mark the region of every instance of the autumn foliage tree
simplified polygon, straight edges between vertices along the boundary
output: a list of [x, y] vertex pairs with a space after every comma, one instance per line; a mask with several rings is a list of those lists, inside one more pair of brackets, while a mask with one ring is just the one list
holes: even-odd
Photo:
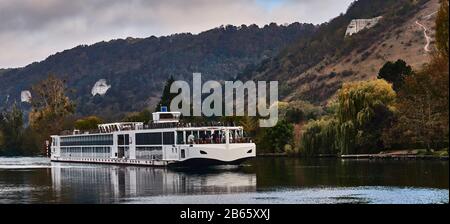
[[411, 142], [416, 142], [421, 144], [428, 149], [432, 149], [433, 143], [444, 140], [442, 138], [445, 134], [445, 129], [448, 129], [448, 119], [444, 118], [445, 114], [448, 114], [448, 109], [443, 108], [443, 102], [439, 99], [442, 92], [435, 84], [435, 81], [431, 78], [429, 69], [425, 69], [422, 71], [418, 72], [411, 77], [406, 79], [404, 86], [399, 94], [399, 102], [397, 106], [400, 116], [398, 126], [403, 133], [403, 138], [407, 138]]
[[82, 131], [86, 131], [93, 130], [98, 128], [98, 124], [100, 124], [103, 122], [102, 119], [96, 116], [88, 116], [88, 117], [77, 119], [79, 120], [76, 120], [74, 125], [75, 127], [76, 128]]
[[421, 69], [410, 76], [405, 78], [405, 82], [399, 93], [398, 104], [399, 117], [397, 123], [391, 131], [393, 136], [398, 136], [397, 139], [403, 139], [408, 142], [415, 143], [424, 147], [429, 150], [439, 148], [446, 144], [448, 148], [449, 124], [448, 118], [449, 114], [449, 86], [448, 41], [448, 27], [449, 23], [448, 18], [448, 0], [443, 0], [436, 20], [436, 50], [431, 56], [430, 62]]
[[449, 11], [448, 13], [449, 7], [449, 1], [447, 0], [443, 0], [439, 1], [441, 2], [440, 8], [437, 15], [436, 22], [436, 47], [440, 55], [445, 58], [445, 57], [448, 58], [449, 48]]
[[59, 134], [59, 132], [63, 130], [62, 124], [66, 123], [67, 117], [73, 114], [75, 109], [75, 105], [66, 95], [68, 91], [63, 80], [57, 78], [53, 75], [49, 75], [46, 79], [36, 84], [32, 88], [32, 97], [31, 102], [32, 108], [29, 114], [29, 119], [30, 125], [39, 136], [39, 141], [43, 142], [49, 139], [50, 134]]

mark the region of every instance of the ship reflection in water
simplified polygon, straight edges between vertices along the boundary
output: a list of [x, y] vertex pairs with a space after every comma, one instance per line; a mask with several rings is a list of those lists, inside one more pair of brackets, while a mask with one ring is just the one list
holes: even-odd
[[234, 166], [219, 167], [200, 170], [126, 166], [65, 163], [50, 163], [47, 158], [29, 158], [25, 157], [7, 158], [0, 158], [0, 203], [102, 203], [195, 204], [329, 204], [343, 203], [408, 204], [449, 203], [449, 161], [420, 160], [416, 161], [389, 161], [321, 159], [276, 158], [264, 157], [252, 160], [240, 167]]
[[55, 198], [63, 200], [59, 202], [70, 201], [77, 203], [103, 203], [126, 202], [129, 198], [141, 197], [175, 195], [218, 194], [225, 194], [247, 192], [255, 192], [257, 185], [256, 173], [246, 173], [240, 170], [239, 167], [223, 167], [220, 169], [211, 169], [199, 171], [173, 170], [164, 168], [99, 165], [52, 163], [51, 170], [52, 182]]

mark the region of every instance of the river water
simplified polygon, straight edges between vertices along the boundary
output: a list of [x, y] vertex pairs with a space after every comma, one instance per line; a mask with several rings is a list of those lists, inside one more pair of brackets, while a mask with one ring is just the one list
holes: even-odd
[[399, 204], [449, 203], [449, 161], [385, 161], [322, 159], [307, 160], [294, 158], [258, 158], [239, 166], [224, 166], [198, 170], [106, 165], [98, 165], [67, 163], [54, 163], [45, 158], [28, 157], [0, 158], [0, 203], [155, 203], [159, 204], [174, 203], [180, 204], [227, 203], [315, 204], [320, 203], [332, 204], [339, 203], [392, 203]]

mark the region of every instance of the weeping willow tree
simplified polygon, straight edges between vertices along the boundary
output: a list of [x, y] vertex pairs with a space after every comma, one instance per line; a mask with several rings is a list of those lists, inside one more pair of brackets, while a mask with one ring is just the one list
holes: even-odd
[[383, 130], [390, 124], [394, 111], [394, 105], [396, 94], [391, 85], [384, 80], [379, 79], [376, 80], [356, 82], [344, 84], [338, 94], [338, 106], [336, 116], [338, 124], [337, 129], [336, 143], [342, 154], [367, 153], [373, 152], [382, 147], [381, 135]]
[[305, 127], [301, 142], [302, 150], [305, 155], [324, 154], [332, 154], [339, 153], [344, 154], [367, 153], [371, 153], [375, 152], [383, 147], [381, 138], [383, 130], [391, 124], [394, 111], [394, 103], [396, 94], [391, 85], [384, 80], [378, 80], [355, 82], [344, 84], [338, 93], [334, 113], [327, 117], [308, 123]]
[[332, 117], [327, 117], [319, 120], [309, 122], [304, 128], [305, 130], [302, 136], [301, 146], [302, 154], [306, 156], [311, 156], [317, 154], [337, 154], [336, 140], [336, 134], [337, 120]]

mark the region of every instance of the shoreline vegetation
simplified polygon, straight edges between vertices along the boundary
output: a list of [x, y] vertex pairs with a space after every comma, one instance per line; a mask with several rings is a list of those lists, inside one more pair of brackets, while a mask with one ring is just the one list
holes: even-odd
[[[413, 150], [403, 150], [389, 151], [385, 151], [375, 154], [350, 154], [346, 155], [328, 154], [319, 154], [309, 157], [302, 157], [307, 158], [320, 159], [325, 158], [348, 159], [359, 159], [382, 160], [449, 160], [448, 154], [446, 150], [435, 151], [433, 152], [427, 153], [426, 149], [419, 150], [415, 149]], [[261, 153], [256, 155], [259, 157], [291, 157], [293, 156], [286, 153]], [[301, 156], [298, 157], [302, 158]]]
[[[182, 122], [203, 122], [216, 121], [232, 123], [243, 126], [249, 137], [253, 139], [257, 146], [258, 156], [289, 156], [310, 157], [371, 158], [375, 159], [400, 158], [411, 158], [420, 159], [439, 158], [448, 159], [449, 137], [449, 71], [448, 0], [442, 0], [436, 19], [436, 35], [435, 48], [430, 54], [430, 61], [421, 68], [414, 71], [403, 59], [387, 63], [379, 70], [377, 78], [369, 80], [344, 83], [334, 96], [329, 99], [327, 105], [317, 105], [301, 100], [286, 102], [279, 102], [279, 120], [276, 126], [269, 128], [260, 128], [257, 121], [260, 117], [183, 117]], [[83, 117], [75, 113], [77, 105], [67, 96], [70, 90], [66, 88], [64, 81], [51, 75], [32, 87], [31, 111], [28, 115], [28, 119], [24, 119], [24, 113], [15, 105], [0, 112], [0, 156], [34, 155], [43, 154], [44, 142], [48, 140], [50, 135], [60, 133], [64, 130], [78, 129], [84, 131], [95, 129], [99, 123], [117, 121], [98, 115]], [[152, 110], [146, 109], [142, 111], [124, 115], [122, 121], [150, 122]], [[164, 87], [161, 99], [154, 110], [158, 111], [162, 105], [169, 105], [175, 94], [170, 94], [170, 87], [174, 80], [171, 76]]]

